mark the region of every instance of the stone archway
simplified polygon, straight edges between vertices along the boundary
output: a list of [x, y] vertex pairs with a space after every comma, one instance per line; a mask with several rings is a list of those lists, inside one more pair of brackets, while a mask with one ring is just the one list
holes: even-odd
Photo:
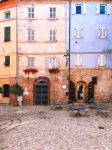
[[87, 84], [83, 81], [79, 81], [78, 83], [77, 81], [76, 88], [76, 96], [77, 102], [82, 102], [83, 103], [87, 101]]
[[50, 101], [50, 83], [48, 78], [44, 77], [40, 77], [34, 81], [34, 103], [37, 105], [48, 105]]

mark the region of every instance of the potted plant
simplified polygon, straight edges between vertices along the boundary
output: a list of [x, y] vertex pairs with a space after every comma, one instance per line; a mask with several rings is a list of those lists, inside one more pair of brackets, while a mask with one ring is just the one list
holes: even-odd
[[38, 72], [39, 71], [35, 68], [27, 68], [23, 70], [25, 74], [30, 74], [30, 73], [34, 74]]
[[2, 87], [0, 87], [0, 100], [1, 100], [3, 96], [2, 93], [3, 95]]
[[10, 88], [11, 104], [13, 104], [13, 106], [19, 106], [17, 105], [21, 106], [22, 104], [23, 98], [23, 94], [24, 90], [23, 87], [16, 83], [17, 84], [12, 85]]

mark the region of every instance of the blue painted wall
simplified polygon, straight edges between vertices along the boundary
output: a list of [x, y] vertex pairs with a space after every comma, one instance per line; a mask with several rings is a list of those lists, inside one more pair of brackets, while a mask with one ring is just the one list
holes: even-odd
[[[81, 67], [86, 68], [94, 68], [98, 67], [98, 55], [103, 54], [105, 54], [106, 58], [106, 67], [108, 68], [112, 68], [112, 3], [110, 4], [110, 8], [111, 14], [98, 14], [96, 13], [97, 5], [99, 3], [93, 2], [88, 2], [86, 3], [82, 3], [85, 7], [85, 14], [74, 14], [75, 4], [81, 4], [79, 3], [72, 3], [71, 6], [71, 35], [70, 39], [71, 43], [70, 47], [71, 55], [70, 62], [71, 60], [71, 67], [75, 67], [75, 55], [77, 54], [81, 54], [82, 56], [82, 61], [83, 63]], [[79, 39], [75, 38], [75, 28], [79, 28], [83, 29], [83, 38]], [[99, 29], [101, 28], [106, 28], [107, 30], [107, 37], [103, 39], [100, 39], [99, 36]], [[69, 7], [67, 4], [67, 13], [69, 8]], [[68, 31], [68, 23], [67, 25], [67, 33]], [[67, 19], [68, 21], [68, 18]], [[69, 38], [69, 35], [68, 36]], [[68, 47], [67, 48], [68, 50]], [[108, 52], [109, 51], [111, 52]]]

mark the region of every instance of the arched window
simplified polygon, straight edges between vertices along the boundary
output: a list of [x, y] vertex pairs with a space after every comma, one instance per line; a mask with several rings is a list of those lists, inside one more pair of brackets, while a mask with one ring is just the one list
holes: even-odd
[[9, 97], [10, 89], [10, 88], [9, 84], [4, 84], [3, 87], [3, 96], [5, 97]]

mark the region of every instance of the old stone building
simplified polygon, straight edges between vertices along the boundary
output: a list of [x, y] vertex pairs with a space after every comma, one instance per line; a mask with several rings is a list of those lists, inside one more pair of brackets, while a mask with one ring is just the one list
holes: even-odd
[[66, 95], [68, 80], [67, 82], [67, 77], [66, 56], [65, 58], [66, 52], [66, 16], [67, 18], [66, 11], [66, 3], [58, 1], [37, 1], [39, 0], [27, 1], [22, 0], [18, 2], [17, 14], [18, 18], [17, 20], [18, 26], [18, 50], [17, 48], [18, 56], [17, 54], [18, 62], [17, 66], [18, 70], [17, 78], [19, 84], [23, 86], [25, 90], [30, 94], [24, 97], [24, 105], [41, 104], [50, 104], [55, 103], [61, 101], [66, 103], [68, 98]]
[[[70, 73], [71, 85], [71, 99], [78, 102], [85, 102], [89, 100], [98, 101], [104, 101], [106, 102], [110, 100], [110, 96], [112, 93], [112, 2], [107, 0], [103, 1], [102, 0], [96, 1], [94, 1], [84, 0], [79, 2], [77, 1], [72, 1], [71, 4], [71, 11], [70, 19], [71, 23], [70, 44], [70, 65], [71, 69]], [[68, 4], [68, 12], [70, 8]]]
[[[24, 98], [24, 105], [52, 104], [53, 103], [68, 103], [68, 101], [83, 102], [92, 101], [101, 101], [108, 102], [112, 93], [112, 2], [108, 0], [82, 0], [78, 1], [52, 0], [31, 0], [0, 0], [0, 62], [0, 86], [3, 92], [3, 96], [0, 100], [0, 103], [9, 103], [9, 93], [10, 85], [17, 83], [21, 85], [25, 89], [23, 100]], [[70, 90], [67, 88], [70, 82]]]

